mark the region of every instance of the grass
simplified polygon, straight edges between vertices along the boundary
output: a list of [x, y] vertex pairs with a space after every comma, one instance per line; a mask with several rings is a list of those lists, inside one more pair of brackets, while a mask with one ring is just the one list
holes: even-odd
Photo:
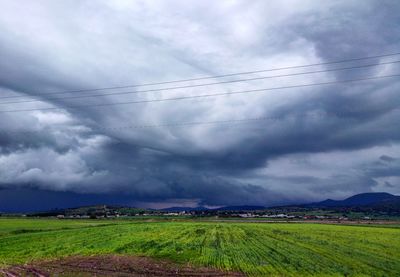
[[143, 255], [160, 258], [165, 258], [178, 262], [241, 271], [251, 276], [371, 276], [400, 276], [400, 229], [395, 226], [384, 228], [369, 226], [350, 226], [317, 224], [251, 223], [185, 222], [134, 222], [103, 221], [16, 219], [0, 219], [0, 264], [4, 265], [71, 255], [84, 255], [116, 253], [120, 254]]
[[88, 220], [64, 220], [32, 219], [11, 218], [7, 219], [0, 219], [0, 240], [3, 236], [7, 236], [15, 234], [31, 233], [47, 231], [64, 230], [68, 229], [83, 228], [116, 224], [121, 224], [125, 222], [123, 221], [116, 222], [110, 221]]

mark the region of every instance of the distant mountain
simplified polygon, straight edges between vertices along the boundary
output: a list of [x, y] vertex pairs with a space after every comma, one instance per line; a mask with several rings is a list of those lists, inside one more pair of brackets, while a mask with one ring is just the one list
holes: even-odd
[[[149, 209], [144, 209], [126, 206], [114, 205], [95, 205], [93, 206], [82, 206], [74, 208], [60, 209], [52, 210], [45, 212], [39, 212], [28, 214], [32, 216], [48, 216], [63, 215], [67, 216], [82, 215], [110, 216], [115, 215], [123, 215], [152, 214], [174, 212], [191, 212], [206, 211], [210, 214], [217, 214], [221, 212], [245, 212], [265, 210], [268, 208], [261, 206], [250, 205], [234, 206], [227, 206], [211, 209], [203, 206], [195, 207], [171, 207], [157, 210]], [[335, 200], [329, 199], [319, 202], [304, 204], [273, 207], [267, 209], [299, 210], [318, 209], [329, 209], [339, 211], [371, 212], [400, 213], [400, 196], [393, 195], [388, 193], [381, 192], [379, 193], [366, 193], [358, 194], [342, 200]]]
[[67, 216], [80, 215], [114, 215], [118, 214], [133, 215], [140, 213], [149, 212], [145, 209], [118, 205], [95, 205], [91, 206], [82, 206], [73, 208], [59, 209], [51, 210], [42, 212], [38, 212], [28, 213], [28, 216], [50, 216], [63, 215]]
[[116, 205], [95, 205], [91, 206], [83, 206], [72, 208], [60, 209], [56, 209], [40, 212], [36, 212], [28, 213], [29, 216], [52, 216], [63, 215], [67, 216], [82, 215], [114, 215], [118, 214], [129, 215], [133, 215], [147, 213], [154, 214], [152, 213], [163, 212], [167, 213], [170, 212], [178, 212], [207, 211], [211, 212], [226, 211], [235, 211], [233, 212], [247, 211], [262, 210], [266, 208], [263, 206], [227, 206], [219, 208], [214, 209], [210, 209], [202, 206], [196, 207], [172, 207], [160, 209], [146, 209], [126, 206]]
[[373, 206], [375, 207], [389, 205], [393, 206], [400, 205], [400, 196], [396, 196], [388, 193], [381, 192], [379, 193], [364, 193], [355, 195], [350, 197], [343, 200], [335, 200], [329, 199], [319, 202], [301, 205], [303, 207], [351, 207]]

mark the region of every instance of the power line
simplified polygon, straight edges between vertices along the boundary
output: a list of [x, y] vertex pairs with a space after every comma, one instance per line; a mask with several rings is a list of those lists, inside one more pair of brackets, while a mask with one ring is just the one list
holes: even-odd
[[[294, 116], [287, 115], [281, 116], [263, 116], [250, 118], [232, 119], [225, 120], [207, 121], [186, 122], [164, 123], [158, 124], [136, 125], [128, 125], [116, 127], [101, 127], [93, 129], [95, 130], [109, 130], [132, 129], [155, 128], [164, 127], [182, 127], [196, 125], [232, 124], [245, 123], [253, 121], [282, 121], [289, 118], [310, 117], [314, 118], [329, 117], [337, 117], [342, 118], [348, 115], [357, 114], [357, 112], [336, 113], [332, 112], [319, 112], [317, 113], [306, 113], [298, 114]], [[392, 110], [400, 110], [400, 108], [396, 108]]]
[[[226, 81], [209, 83], [193, 85], [179, 86], [163, 88], [146, 90], [137, 91], [119, 92], [115, 92], [99, 94], [89, 95], [83, 95], [63, 97], [50, 98], [44, 99], [47, 101], [52, 100], [75, 99], [95, 97], [100, 97], [117, 95], [136, 94], [147, 92], [153, 92], [173, 90], [187, 88], [201, 87], [220, 84], [233, 83], [266, 79], [295, 76], [310, 74], [329, 72], [363, 68], [391, 64], [400, 63], [400, 60], [397, 61], [394, 61], [381, 63], [369, 64], [364, 65], [332, 69], [295, 73], [279, 75], [267, 76], [258, 77], [243, 79]], [[0, 102], [0, 105], [11, 104], [26, 103], [39, 102], [44, 100], [38, 99], [34, 100], [15, 101], [7, 102]]]
[[142, 100], [134, 101], [116, 102], [96, 104], [86, 105], [67, 105], [61, 108], [60, 107], [38, 108], [27, 109], [11, 110], [0, 110], [0, 113], [22, 112], [39, 111], [58, 110], [62, 110], [66, 108], [74, 108], [95, 107], [99, 107], [119, 105], [133, 104], [148, 103], [156, 102], [173, 101], [179, 100], [200, 98], [207, 97], [215, 97], [225, 95], [231, 95], [248, 93], [257, 92], [287, 89], [307, 87], [338, 84], [380, 79], [385, 78], [399, 77], [400, 74], [393, 74], [391, 75], [386, 75], [344, 80], [308, 84], [277, 87], [248, 90], [232, 92], [227, 92], [211, 94], [207, 94], [191, 96], [184, 96], [171, 98], [159, 99]]
[[[311, 67], [314, 66], [326, 65], [357, 61], [393, 56], [400, 55], [400, 52], [394, 52], [396, 53], [391, 53], [379, 55], [347, 59], [326, 62], [310, 64], [284, 67], [249, 71], [228, 74], [218, 75], [203, 77], [184, 79], [168, 81], [160, 82], [127, 85], [121, 86], [114, 86], [98, 88], [87, 89], [71, 90], [54, 92], [44, 93], [37, 94], [36, 96], [56, 95], [61, 94], [73, 93], [80, 92], [86, 92], [106, 90], [118, 89], [148, 86], [168, 84], [202, 80], [229, 77], [241, 75], [253, 74], [258, 73], [275, 71], [291, 69]], [[19, 96], [8, 96], [0, 97], [0, 99], [13, 98], [20, 98], [25, 96], [17, 95]]]
[[[149, 128], [172, 127], [183, 127], [197, 125], [218, 125], [223, 124], [225, 125], [246, 123], [256, 121], [281, 121], [292, 118], [298, 119], [299, 117], [316, 118], [329, 117], [333, 117], [344, 118], [348, 116], [355, 115], [364, 111], [358, 111], [356, 112], [346, 112], [342, 113], [336, 112], [324, 112], [304, 113], [293, 115], [267, 116], [263, 116], [248, 118], [232, 119], [209, 121], [180, 122], [153, 124], [130, 125], [126, 125], [114, 127], [98, 127], [90, 128], [91, 131], [110, 131], [128, 129], [145, 129]], [[10, 131], [0, 130], [1, 133], [7, 133], [11, 134], [20, 133], [24, 134], [33, 133], [40, 133], [44, 130], [38, 130], [26, 131], [16, 130]], [[396, 111], [400, 110], [400, 108], [395, 108], [390, 111]]]
[[[194, 125], [222, 124], [228, 124], [245, 123], [251, 121], [262, 121], [266, 120], [277, 121], [282, 121], [290, 116], [263, 116], [261, 117], [248, 118], [234, 119], [223, 120], [209, 121], [185, 122], [165, 123], [158, 124], [136, 125], [130, 125], [115, 127], [100, 127], [95, 129], [101, 130], [105, 129], [108, 130], [131, 129], [153, 128], [164, 127], [182, 127]], [[307, 113], [299, 115], [305, 117], [312, 117], [335, 116], [339, 116], [339, 113], [335, 114], [336, 113], [322, 113], [306, 114]], [[299, 117], [297, 114], [296, 118]]]
[[[210, 121], [188, 122], [178, 122], [170, 123], [154, 124], [132, 125], [126, 125], [115, 127], [96, 127], [90, 129], [94, 131], [99, 130], [110, 130], [133, 129], [153, 128], [164, 127], [181, 127], [195, 125], [219, 124], [239, 123], [252, 121], [269, 120], [283, 120], [284, 116], [270, 116], [268, 117], [258, 117], [250, 118], [234, 119], [224, 120]], [[38, 130], [26, 131], [17, 130], [9, 131], [1, 130], [0, 132], [13, 134], [14, 133], [33, 133], [42, 132], [42, 130]]]

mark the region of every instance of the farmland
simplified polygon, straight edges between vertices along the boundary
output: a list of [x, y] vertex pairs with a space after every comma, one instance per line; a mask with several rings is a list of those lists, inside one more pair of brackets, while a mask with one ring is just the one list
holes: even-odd
[[165, 221], [159, 222], [100, 220], [15, 219], [0, 219], [0, 263], [3, 267], [13, 264], [20, 264], [69, 256], [81, 256], [115, 254], [153, 257], [178, 263], [241, 272], [251, 276], [338, 276], [343, 275], [398, 276], [400, 272], [400, 228], [396, 226], [354, 226], [319, 224], [249, 223], [203, 222], [189, 221], [183, 222]]

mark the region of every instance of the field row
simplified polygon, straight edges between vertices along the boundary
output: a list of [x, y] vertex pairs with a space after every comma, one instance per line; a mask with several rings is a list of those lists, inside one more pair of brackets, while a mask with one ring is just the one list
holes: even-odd
[[358, 226], [347, 226], [312, 224], [276, 224], [230, 223], [166, 222], [153, 223], [133, 222], [110, 223], [99, 221], [90, 221], [22, 220], [0, 219], [0, 260], [3, 265], [43, 259], [74, 255], [108, 254], [112, 253], [150, 256], [169, 259], [174, 261], [243, 272], [251, 276], [279, 275], [283, 276], [342, 275], [399, 276], [400, 271], [400, 228], [385, 228]]

